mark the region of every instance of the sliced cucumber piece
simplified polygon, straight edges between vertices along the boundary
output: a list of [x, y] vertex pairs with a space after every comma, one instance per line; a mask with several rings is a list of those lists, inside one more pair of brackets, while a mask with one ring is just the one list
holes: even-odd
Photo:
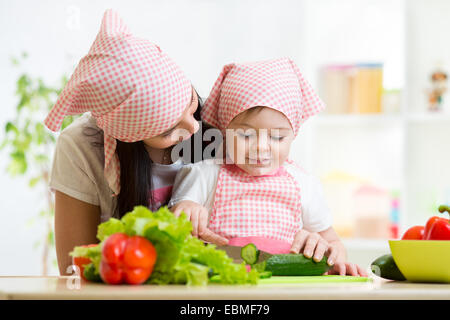
[[260, 252], [253, 243], [250, 243], [241, 248], [241, 256], [244, 261], [248, 264], [251, 265], [255, 264], [258, 260]]

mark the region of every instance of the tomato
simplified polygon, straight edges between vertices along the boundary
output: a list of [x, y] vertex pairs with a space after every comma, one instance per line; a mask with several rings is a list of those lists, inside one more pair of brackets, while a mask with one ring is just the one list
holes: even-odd
[[[79, 269], [81, 278], [87, 281], [87, 280], [84, 275], [84, 266], [90, 263], [91, 263], [91, 259], [86, 257], [73, 257], [72, 260], [72, 264], [78, 267]], [[93, 247], [99, 245], [97, 244], [91, 244], [87, 245], [83, 245], [80, 247]]]
[[414, 226], [410, 228], [409, 228], [403, 235], [401, 239], [404, 240], [422, 240], [424, 236], [424, 232], [425, 228], [424, 226]]
[[134, 236], [130, 237], [123, 233], [117, 233], [108, 237], [103, 244], [101, 261], [100, 266], [100, 275], [103, 281], [110, 284], [118, 284], [122, 283], [133, 284], [141, 284], [149, 278], [153, 270], [157, 256], [156, 250], [150, 241], [143, 237], [139, 236]]

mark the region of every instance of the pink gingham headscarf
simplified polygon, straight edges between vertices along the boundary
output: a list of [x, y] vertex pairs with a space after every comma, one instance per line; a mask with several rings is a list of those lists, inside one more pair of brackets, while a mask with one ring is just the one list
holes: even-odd
[[120, 192], [120, 165], [116, 151], [116, 139], [126, 142], [135, 142], [156, 136], [172, 127], [177, 121], [187, 106], [192, 96], [192, 85], [178, 66], [157, 46], [146, 40], [135, 37], [116, 12], [110, 9], [105, 12], [99, 32], [87, 55], [82, 58], [60, 96], [45, 120], [46, 127], [54, 131], [59, 130], [64, 117], [90, 111], [98, 126], [104, 131], [105, 177], [115, 196]]
[[238, 64], [234, 63], [225, 65], [214, 85], [209, 96], [206, 100], [201, 112], [202, 120], [223, 131], [235, 116], [244, 111], [253, 107], [260, 106], [270, 107], [283, 113], [289, 120], [296, 136], [303, 121], [324, 109], [325, 105], [314, 91], [310, 84], [306, 81], [295, 63], [290, 58], [282, 58], [272, 60]]

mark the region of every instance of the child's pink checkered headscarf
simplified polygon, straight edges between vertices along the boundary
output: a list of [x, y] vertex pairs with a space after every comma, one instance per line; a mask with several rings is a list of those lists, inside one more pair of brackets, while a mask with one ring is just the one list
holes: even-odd
[[289, 120], [296, 136], [301, 125], [305, 120], [324, 109], [325, 105], [314, 91], [311, 86], [304, 78], [299, 69], [293, 61], [287, 58], [278, 59], [258, 62], [239, 64], [232, 63], [225, 66], [216, 81], [209, 96], [205, 102], [201, 112], [202, 120], [222, 130], [226, 128], [234, 117], [246, 110], [258, 106], [270, 107], [283, 113]]
[[104, 15], [100, 31], [86, 56], [82, 58], [45, 121], [46, 126], [53, 131], [59, 130], [64, 117], [90, 111], [99, 126], [104, 132], [105, 176], [113, 192], [117, 195], [120, 191], [120, 166], [116, 151], [116, 139], [126, 142], [134, 142], [157, 136], [174, 125], [187, 107], [192, 95], [192, 85], [177, 65], [157, 46], [144, 39], [134, 37], [117, 13], [112, 10], [107, 10]]

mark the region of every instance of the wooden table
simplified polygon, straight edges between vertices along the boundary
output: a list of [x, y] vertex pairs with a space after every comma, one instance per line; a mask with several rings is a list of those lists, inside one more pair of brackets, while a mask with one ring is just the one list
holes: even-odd
[[371, 282], [306, 284], [288, 284], [245, 286], [233, 286], [211, 285], [203, 287], [140, 285], [142, 286], [129, 286], [125, 285], [115, 286], [85, 282], [73, 277], [40, 277], [22, 276], [8, 277], [0, 277], [0, 299], [55, 299], [59, 300], [64, 299], [96, 299], [171, 300], [319, 300], [415, 300], [450, 300], [450, 284], [413, 283], [405, 282], [386, 281], [374, 277]]

